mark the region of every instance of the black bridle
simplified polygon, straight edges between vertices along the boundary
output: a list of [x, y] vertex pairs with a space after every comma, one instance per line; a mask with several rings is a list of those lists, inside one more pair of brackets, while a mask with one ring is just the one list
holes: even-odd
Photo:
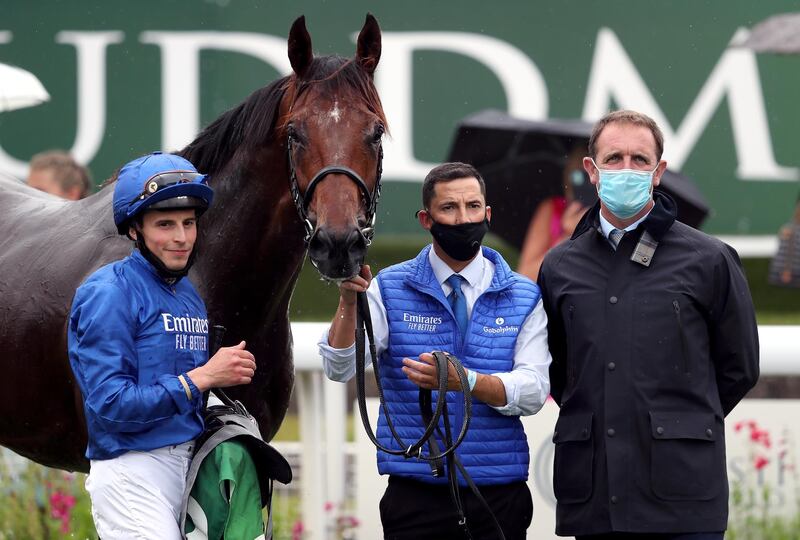
[[367, 225], [359, 229], [366, 242], [367, 247], [371, 244], [374, 233], [377, 207], [381, 191], [381, 186], [383, 151], [382, 146], [379, 144], [375, 186], [371, 193], [364, 181], [356, 172], [349, 168], [341, 165], [326, 166], [318, 171], [308, 184], [304, 195], [300, 193], [293, 157], [295, 138], [290, 134], [287, 138], [287, 153], [290, 178], [289, 177], [291, 195], [299, 216], [305, 227], [304, 241], [308, 244], [315, 231], [315, 226], [308, 217], [307, 211], [317, 185], [329, 174], [343, 174], [352, 180], [359, 189], [366, 206], [365, 220]]

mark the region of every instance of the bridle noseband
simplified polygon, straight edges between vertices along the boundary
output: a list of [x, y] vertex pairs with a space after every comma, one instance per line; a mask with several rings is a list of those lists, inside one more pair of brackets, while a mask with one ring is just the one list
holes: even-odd
[[317, 186], [328, 174], [343, 174], [352, 180], [357, 186], [366, 203], [366, 226], [359, 229], [366, 242], [367, 247], [371, 244], [374, 233], [377, 205], [380, 197], [383, 153], [382, 145], [379, 146], [375, 186], [374, 190], [370, 192], [364, 181], [356, 172], [349, 168], [341, 165], [326, 166], [317, 172], [311, 180], [303, 196], [300, 192], [296, 171], [293, 161], [293, 154], [295, 139], [290, 134], [287, 138], [287, 153], [290, 178], [289, 177], [291, 195], [299, 216], [305, 227], [305, 233], [304, 240], [307, 244], [314, 235], [315, 227], [308, 217], [307, 210]]

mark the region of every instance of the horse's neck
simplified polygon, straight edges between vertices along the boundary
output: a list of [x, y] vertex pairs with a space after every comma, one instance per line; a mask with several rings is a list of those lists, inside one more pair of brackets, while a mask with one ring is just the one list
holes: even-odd
[[201, 219], [201, 236], [198, 242], [198, 260], [193, 278], [206, 301], [212, 322], [239, 326], [239, 331], [249, 333], [279, 317], [286, 318], [289, 300], [305, 254], [305, 247], [302, 240], [302, 228], [288, 192], [288, 182], [280, 166], [266, 172], [261, 171], [258, 175], [236, 174], [220, 175], [214, 183], [215, 200], [207, 215]]

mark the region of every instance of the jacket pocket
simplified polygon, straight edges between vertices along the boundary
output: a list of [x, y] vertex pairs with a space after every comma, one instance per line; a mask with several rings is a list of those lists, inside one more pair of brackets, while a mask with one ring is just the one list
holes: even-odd
[[555, 445], [554, 468], [554, 493], [559, 503], [564, 504], [585, 502], [591, 497], [593, 484], [593, 462], [594, 452], [592, 434], [593, 413], [587, 413], [565, 416], [560, 416], [557, 422], [553, 438]]
[[713, 413], [659, 412], [650, 412], [652, 442], [651, 455], [651, 486], [654, 494], [662, 500], [710, 500], [718, 494], [725, 480], [725, 464], [723, 440], [723, 429]]

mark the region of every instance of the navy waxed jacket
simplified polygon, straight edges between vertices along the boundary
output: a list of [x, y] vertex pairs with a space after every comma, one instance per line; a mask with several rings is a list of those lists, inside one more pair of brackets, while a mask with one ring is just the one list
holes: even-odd
[[[185, 373], [207, 362], [208, 356], [208, 322], [205, 305], [188, 279], [182, 279], [171, 285], [159, 276], [155, 268], [135, 249], [129, 257], [103, 267], [91, 275], [76, 291], [70, 315], [68, 331], [68, 348], [70, 363], [82, 393], [89, 438], [86, 457], [95, 460], [112, 458], [131, 450], [146, 451], [196, 439], [203, 430], [201, 393]], [[179, 378], [183, 373], [192, 395], [190, 400]]]
[[656, 192], [654, 209], [636, 229], [624, 235], [615, 251], [599, 229], [599, 204], [587, 211], [570, 239], [551, 250], [544, 259], [539, 280], [548, 317], [548, 339], [553, 360], [550, 367], [551, 393], [561, 410], [554, 432], [554, 492], [557, 500], [555, 533], [564, 537], [624, 532], [641, 534], [715, 532], [726, 529], [728, 506], [724, 418], [756, 382], [759, 374], [758, 334], [752, 300], [737, 252], [719, 240], [676, 221], [676, 205], [669, 196]]

